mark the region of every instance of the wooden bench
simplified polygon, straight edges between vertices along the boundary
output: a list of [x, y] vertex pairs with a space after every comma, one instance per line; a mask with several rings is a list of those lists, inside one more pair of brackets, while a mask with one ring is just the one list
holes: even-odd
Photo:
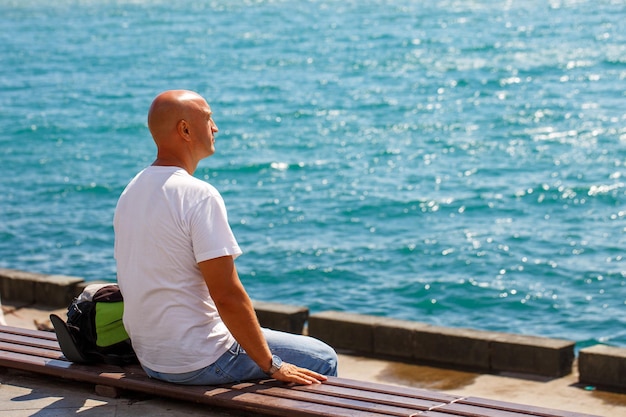
[[515, 417], [530, 416], [553, 417], [581, 417], [590, 415], [469, 397], [463, 397], [421, 389], [399, 387], [340, 378], [330, 378], [325, 384], [308, 386], [290, 386], [271, 379], [252, 382], [215, 386], [184, 386], [166, 383], [148, 378], [139, 365], [123, 366], [78, 364], [67, 361], [62, 354], [54, 333], [6, 326], [0, 326], [0, 367], [16, 369], [94, 384], [97, 394], [115, 396], [121, 391], [127, 390], [180, 400], [206, 404], [228, 410], [253, 412], [257, 414], [273, 416], [401, 416], [450, 417], [454, 416]]

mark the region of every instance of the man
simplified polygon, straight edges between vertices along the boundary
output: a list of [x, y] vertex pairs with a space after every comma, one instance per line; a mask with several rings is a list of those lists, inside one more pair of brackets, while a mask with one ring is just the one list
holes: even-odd
[[157, 147], [156, 160], [133, 179], [119, 198], [114, 218], [115, 246], [119, 285], [125, 300], [124, 324], [142, 366], [151, 377], [182, 384], [215, 384], [262, 378], [268, 375], [278, 380], [300, 384], [315, 384], [326, 380], [326, 375], [336, 375], [337, 357], [333, 349], [316, 339], [264, 329], [260, 327], [250, 300], [238, 276], [234, 261], [241, 251], [229, 226], [224, 202], [218, 191], [209, 184], [192, 176], [199, 161], [215, 153], [215, 135], [218, 131], [209, 104], [198, 93], [175, 89], [158, 95], [151, 105], [148, 116], [148, 126]]

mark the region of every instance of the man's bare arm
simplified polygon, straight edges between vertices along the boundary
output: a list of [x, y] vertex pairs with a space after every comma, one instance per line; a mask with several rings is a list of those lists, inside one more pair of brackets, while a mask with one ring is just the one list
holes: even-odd
[[[208, 288], [222, 319], [237, 341], [255, 363], [259, 365], [265, 372], [271, 367], [272, 355], [263, 334], [251, 301], [240, 280], [232, 256], [225, 256], [198, 263]], [[282, 381], [303, 384], [320, 383], [328, 378], [315, 372], [284, 362], [279, 371], [275, 372], [272, 377]]]

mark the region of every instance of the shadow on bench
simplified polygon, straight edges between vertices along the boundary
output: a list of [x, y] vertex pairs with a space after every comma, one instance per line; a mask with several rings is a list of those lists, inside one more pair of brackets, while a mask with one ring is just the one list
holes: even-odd
[[399, 387], [339, 378], [330, 378], [325, 384], [308, 386], [289, 386], [274, 380], [266, 380], [217, 386], [184, 386], [166, 383], [150, 379], [138, 365], [120, 367], [102, 364], [88, 365], [71, 363], [64, 358], [54, 333], [6, 326], [0, 326], [0, 366], [94, 384], [99, 395], [118, 396], [120, 390], [127, 390], [180, 400], [206, 404], [228, 410], [247, 411], [270, 416], [401, 416], [451, 417], [455, 416], [490, 417], [494, 416], [513, 417], [532, 416], [555, 417], [581, 417], [590, 415], [468, 397], [462, 397], [420, 389]]

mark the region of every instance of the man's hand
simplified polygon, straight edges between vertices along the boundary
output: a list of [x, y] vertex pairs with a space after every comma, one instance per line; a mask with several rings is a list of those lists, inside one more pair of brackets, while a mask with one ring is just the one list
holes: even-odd
[[327, 377], [313, 371], [295, 366], [295, 365], [283, 362], [281, 368], [270, 376], [273, 378], [285, 382], [303, 385], [319, 384], [322, 382], [327, 380]]

